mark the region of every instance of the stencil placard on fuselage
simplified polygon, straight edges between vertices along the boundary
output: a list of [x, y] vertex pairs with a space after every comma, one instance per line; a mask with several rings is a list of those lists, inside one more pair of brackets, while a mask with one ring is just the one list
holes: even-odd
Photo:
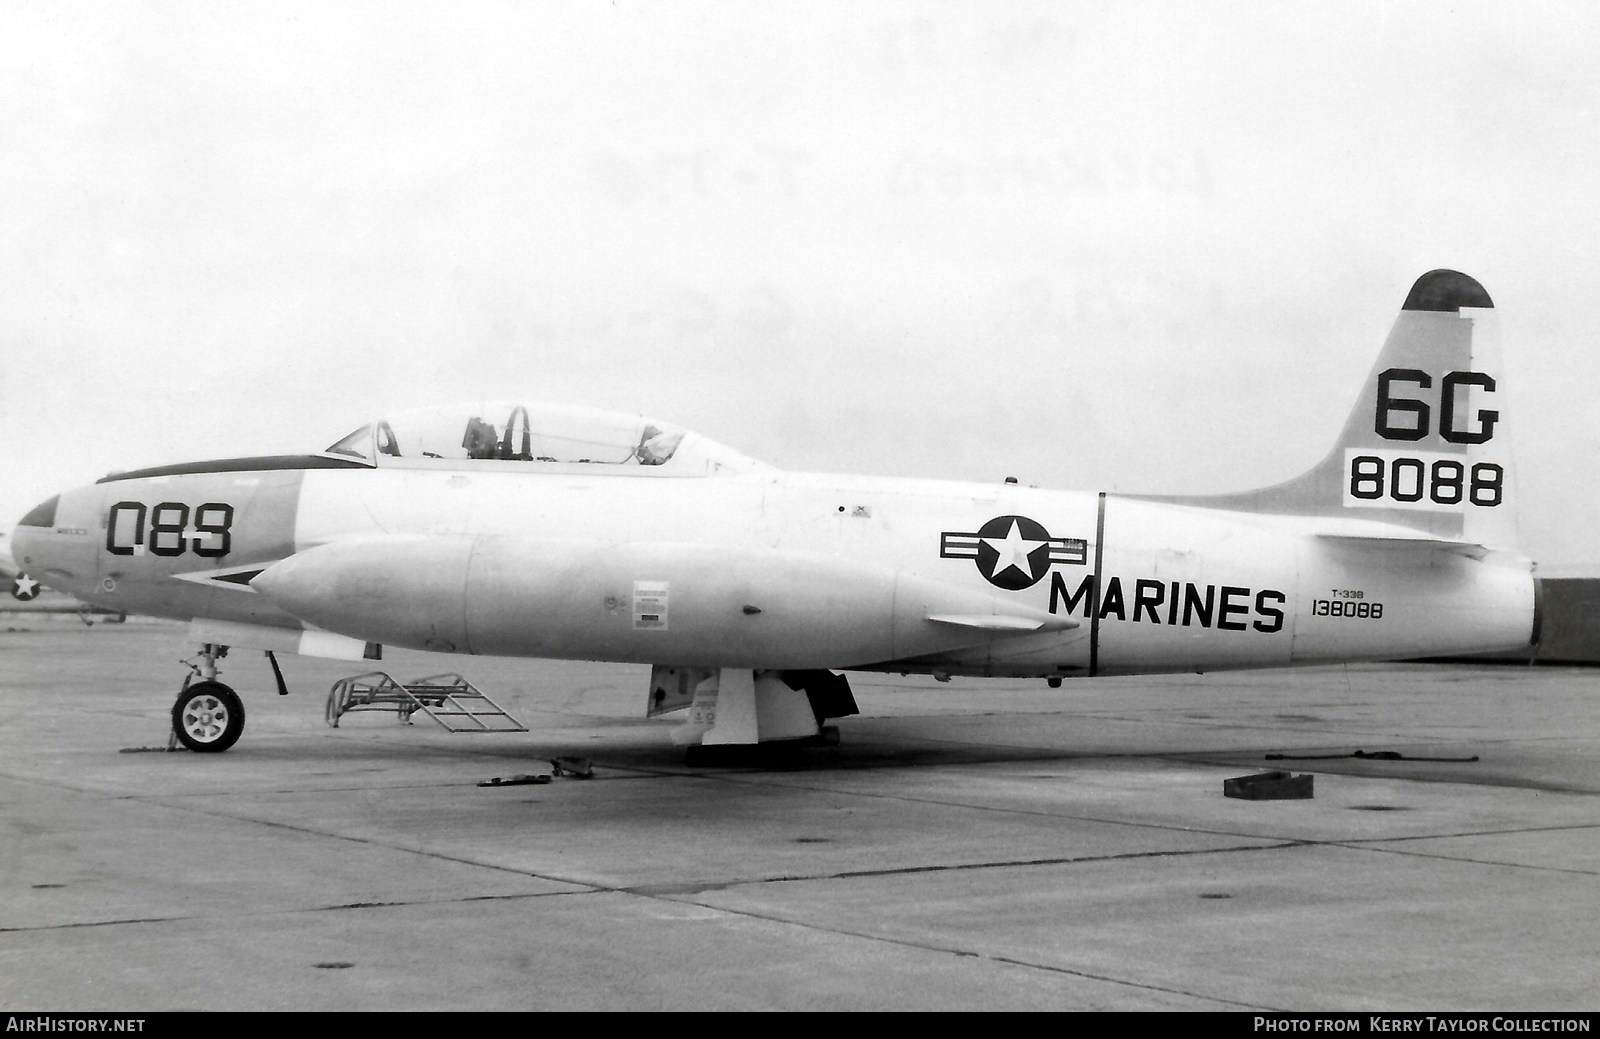
[[635, 581], [633, 592], [633, 625], [634, 629], [668, 630], [668, 609], [669, 583], [661, 581]]

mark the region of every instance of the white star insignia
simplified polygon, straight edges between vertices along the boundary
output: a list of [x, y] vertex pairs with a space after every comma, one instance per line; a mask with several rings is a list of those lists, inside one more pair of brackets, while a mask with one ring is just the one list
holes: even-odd
[[1013, 518], [1008, 532], [1003, 539], [983, 538], [983, 542], [994, 548], [999, 556], [993, 571], [993, 576], [998, 577], [1006, 570], [1014, 568], [1032, 578], [1032, 570], [1028, 560], [1029, 555], [1048, 542], [1028, 539], [1021, 535], [1017, 521]]
[[41, 583], [22, 573], [13, 582], [12, 593], [15, 598], [25, 601], [36, 598]]

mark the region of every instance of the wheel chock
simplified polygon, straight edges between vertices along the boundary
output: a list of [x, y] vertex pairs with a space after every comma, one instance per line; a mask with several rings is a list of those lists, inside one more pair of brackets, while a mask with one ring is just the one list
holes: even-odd
[[1253, 800], [1308, 799], [1313, 798], [1313, 778], [1311, 774], [1292, 775], [1283, 771], [1274, 771], [1228, 779], [1223, 782], [1223, 792], [1225, 797]]
[[566, 756], [553, 759], [551, 763], [555, 775], [581, 779], [588, 779], [593, 777], [593, 765], [588, 759]]
[[519, 774], [509, 777], [495, 777], [477, 784], [480, 787], [489, 787], [545, 784], [551, 782], [551, 776], [544, 774]]

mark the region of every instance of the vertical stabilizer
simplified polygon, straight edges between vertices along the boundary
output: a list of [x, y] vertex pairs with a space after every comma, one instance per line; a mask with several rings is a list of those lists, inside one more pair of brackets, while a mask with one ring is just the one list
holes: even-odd
[[1235, 495], [1163, 497], [1158, 500], [1268, 514], [1328, 516], [1375, 521], [1410, 528], [1435, 538], [1462, 540], [1497, 548], [1516, 545], [1514, 476], [1507, 437], [1505, 398], [1492, 300], [1477, 280], [1453, 270], [1433, 270], [1416, 280], [1334, 448], [1316, 467], [1288, 482]]

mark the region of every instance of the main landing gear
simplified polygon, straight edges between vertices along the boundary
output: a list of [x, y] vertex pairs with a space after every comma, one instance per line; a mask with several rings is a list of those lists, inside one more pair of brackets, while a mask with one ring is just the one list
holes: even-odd
[[224, 752], [239, 739], [244, 727], [245, 712], [242, 700], [231, 688], [217, 681], [216, 661], [226, 655], [227, 647], [208, 643], [203, 646], [197, 661], [185, 661], [191, 669], [172, 709], [172, 732], [174, 737], [192, 752]]

